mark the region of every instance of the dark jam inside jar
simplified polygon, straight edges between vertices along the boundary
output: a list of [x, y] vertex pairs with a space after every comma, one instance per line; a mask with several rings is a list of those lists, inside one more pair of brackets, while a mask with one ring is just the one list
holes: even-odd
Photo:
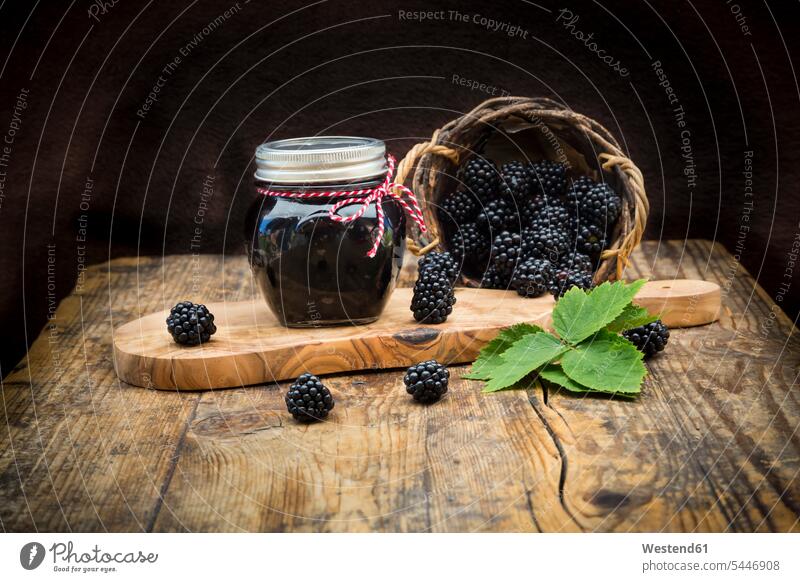
[[[405, 217], [399, 204], [388, 198], [383, 199], [384, 231], [374, 257], [367, 256], [377, 237], [377, 211], [375, 203], [370, 204], [360, 217], [351, 222], [336, 222], [328, 215], [331, 207], [344, 198], [321, 197], [317, 198], [258, 195], [249, 211], [246, 227], [249, 241], [247, 247], [252, 271], [261, 293], [281, 324], [291, 327], [305, 327], [368, 323], [377, 320], [386, 305], [395, 286], [402, 264], [405, 242]], [[355, 182], [299, 184], [281, 184], [255, 179], [256, 190], [280, 191], [305, 194], [321, 191], [346, 191], [377, 188], [383, 183], [386, 174]], [[337, 214], [342, 217], [353, 216], [362, 206], [355, 201], [338, 209]]]

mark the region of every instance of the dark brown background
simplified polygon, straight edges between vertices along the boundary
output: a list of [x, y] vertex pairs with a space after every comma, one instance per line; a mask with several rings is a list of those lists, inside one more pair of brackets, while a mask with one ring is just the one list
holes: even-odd
[[[5, 3], [0, 10], [0, 138], [6, 134], [18, 92], [30, 90], [20, 129], [13, 143], [0, 210], [0, 314], [3, 324], [2, 370], [5, 375], [45, 324], [48, 307], [48, 245], [55, 245], [55, 266], [50, 287], [56, 300], [69, 293], [77, 277], [79, 205], [87, 176], [95, 182], [87, 220], [87, 263], [125, 255], [189, 252], [204, 180], [213, 175], [214, 194], [203, 222], [201, 253], [240, 252], [241, 220], [250, 201], [249, 166], [254, 146], [265, 139], [323, 132], [384, 137], [397, 156], [434, 129], [489, 96], [452, 83], [453, 75], [479, 80], [517, 95], [549, 95], [599, 120], [619, 136], [645, 174], [652, 207], [648, 238], [679, 239], [701, 237], [717, 240], [735, 252], [744, 210], [744, 151], [754, 151], [754, 203], [741, 253], [742, 262], [795, 319], [800, 309], [798, 267], [791, 271], [787, 256], [800, 228], [798, 125], [799, 92], [791, 58], [797, 51], [800, 12], [796, 3], [711, 0], [686, 1], [530, 3], [519, 0], [486, 3], [356, 1], [239, 3], [239, 10], [199, 42], [167, 78], [156, 103], [143, 120], [136, 115], [165, 66], [209, 23], [236, 2], [203, 0], [144, 4], [120, 0], [92, 20], [89, 2], [36, 4], [22, 0]], [[696, 188], [688, 190], [680, 156], [681, 139], [666, 98], [650, 65], [660, 59], [686, 113], [698, 178]], [[472, 23], [449, 20], [419, 23], [399, 19], [399, 11], [425, 8], [482, 15], [527, 29], [527, 38], [512, 38]], [[575, 28], [593, 33], [597, 42], [632, 72], [623, 80], [554, 20], [562, 6], [581, 16]], [[745, 36], [731, 11], [737, 5], [752, 35]], [[792, 285], [779, 294], [781, 282]]]

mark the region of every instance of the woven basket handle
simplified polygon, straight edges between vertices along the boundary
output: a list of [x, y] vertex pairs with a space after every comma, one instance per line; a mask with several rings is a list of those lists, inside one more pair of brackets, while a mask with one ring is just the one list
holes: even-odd
[[[420, 158], [425, 155], [432, 154], [444, 156], [457, 165], [459, 161], [459, 151], [437, 143], [440, 130], [436, 130], [429, 141], [419, 143], [412, 147], [398, 165], [395, 181], [403, 185], [411, 174]], [[407, 240], [407, 247], [414, 255], [418, 256], [426, 254], [438, 246], [440, 242], [439, 235], [434, 225], [428, 225], [433, 240], [422, 248], [408, 235]]]
[[602, 169], [610, 171], [616, 167], [627, 175], [630, 181], [633, 194], [635, 209], [635, 220], [629, 231], [622, 241], [610, 249], [604, 250], [601, 255], [602, 260], [616, 257], [616, 278], [621, 279], [624, 268], [629, 264], [629, 256], [640, 243], [644, 234], [649, 208], [649, 202], [645, 192], [643, 175], [633, 162], [625, 156], [602, 153], [598, 156], [602, 163]]

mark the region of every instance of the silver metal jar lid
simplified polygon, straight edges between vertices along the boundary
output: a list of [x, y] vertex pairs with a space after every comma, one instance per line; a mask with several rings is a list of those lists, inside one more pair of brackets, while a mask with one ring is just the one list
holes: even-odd
[[387, 170], [385, 145], [383, 141], [370, 138], [342, 136], [319, 136], [313, 137], [286, 139], [263, 143], [256, 150], [256, 179], [274, 183], [293, 184], [302, 184], [332, 182], [349, 182], [382, 176]]

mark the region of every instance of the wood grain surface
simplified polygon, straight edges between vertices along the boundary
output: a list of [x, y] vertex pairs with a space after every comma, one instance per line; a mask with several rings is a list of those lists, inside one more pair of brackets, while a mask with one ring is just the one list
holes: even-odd
[[[233, 387], [293, 379], [305, 372], [324, 374], [391, 368], [407, 367], [421, 360], [434, 358], [445, 364], [472, 362], [479, 352], [502, 328], [524, 322], [549, 327], [554, 301], [550, 295], [529, 299], [521, 297], [514, 291], [458, 288], [456, 308], [444, 324], [422, 325], [414, 320], [410, 311], [412, 288], [396, 289], [379, 321], [368, 325], [289, 329], [281, 326], [262, 299], [208, 303], [218, 329], [211, 341], [200, 346], [179, 346], [166, 331], [167, 309], [127, 323], [113, 331], [115, 368], [121, 380], [135, 385], [163, 389], [194, 390]], [[714, 322], [719, 315], [721, 289], [716, 283], [693, 280], [648, 281], [637, 295], [636, 302], [654, 314], [661, 314], [663, 322], [672, 327], [685, 327]]]
[[636, 255], [628, 277], [705, 279], [721, 284], [723, 307], [720, 322], [673, 332], [666, 354], [651, 361], [642, 397], [632, 402], [603, 397], [580, 397], [538, 389], [481, 395], [481, 384], [459, 379], [466, 366], [453, 366], [450, 393], [433, 406], [416, 405], [404, 392], [401, 371], [344, 374], [326, 379], [338, 402], [327, 423], [297, 425], [282, 404], [286, 383], [208, 392], [156, 391], [121, 383], [114, 372], [111, 332], [125, 322], [168, 307], [178, 297], [199, 297], [206, 301], [242, 301], [255, 297], [243, 257], [172, 257], [117, 260], [88, 269], [84, 285], [61, 303], [50, 327], [44, 330], [22, 362], [2, 381], [4, 435], [0, 439], [0, 528], [8, 531], [800, 531], [800, 405], [797, 392], [800, 352], [797, 329], [722, 247], [705, 241], [646, 243]]

